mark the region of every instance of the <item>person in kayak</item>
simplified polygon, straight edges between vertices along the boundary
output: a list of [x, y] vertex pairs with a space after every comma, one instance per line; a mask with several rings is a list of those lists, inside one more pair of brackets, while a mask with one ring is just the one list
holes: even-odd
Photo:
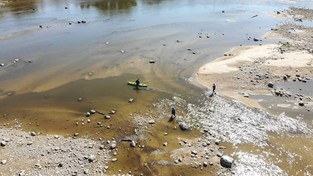
[[136, 81], [136, 89], [139, 89], [140, 82], [139, 77]]

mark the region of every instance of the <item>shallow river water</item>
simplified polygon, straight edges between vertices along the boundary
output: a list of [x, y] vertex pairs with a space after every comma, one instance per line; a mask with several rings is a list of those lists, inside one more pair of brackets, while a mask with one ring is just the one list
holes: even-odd
[[[186, 116], [183, 120], [201, 129], [209, 128], [216, 134], [216, 139], [223, 140], [235, 146], [229, 152], [240, 161], [235, 169], [237, 175], [250, 172], [244, 169], [255, 167], [247, 160], [254, 159], [259, 169], [249, 175], [260, 175], [265, 172], [269, 175], [276, 175], [313, 173], [308, 155], [296, 149], [304, 145], [294, 144], [289, 147], [288, 137], [308, 143], [307, 151], [312, 154], [313, 143], [305, 136], [312, 133], [309, 127], [282, 114], [275, 120], [270, 114], [247, 108], [239, 103], [221, 97], [209, 98], [203, 88], [196, 87], [189, 83], [193, 75], [200, 66], [222, 55], [233, 47], [241, 45], [260, 45], [248, 38], [260, 38], [275, 25], [287, 23], [282, 19], [273, 18], [274, 12], [286, 9], [290, 6], [313, 6], [309, 1], [257, 1], [233, 0], [229, 1], [207, 0], [68, 0], [17, 0], [15, 1], [0, 1], [0, 122], [11, 123], [13, 119], [23, 123], [22, 128], [29, 130], [39, 130], [44, 133], [59, 133], [68, 135], [77, 132], [81, 134], [96, 137], [100, 136], [121, 138], [130, 135], [134, 129], [132, 124], [133, 114], [146, 114], [155, 109], [150, 104], [177, 96], [184, 100], [183, 104], [172, 103], [168, 106], [177, 106], [178, 112]], [[106, 124], [112, 129], [104, 131], [87, 125], [77, 129], [76, 123], [81, 121], [91, 108], [106, 114], [113, 109], [117, 111], [113, 120]], [[133, 81], [138, 78], [149, 85], [147, 89], [137, 90], [127, 85], [127, 81]], [[293, 162], [285, 164], [286, 160], [293, 160], [297, 163], [292, 168]], [[273, 40], [263, 39], [262, 44], [273, 42]], [[127, 101], [131, 98], [135, 99], [132, 105]], [[97, 116], [95, 120], [103, 120], [102, 116]], [[220, 111], [226, 108], [230, 111]], [[149, 63], [152, 59], [156, 63]], [[209, 123], [208, 118], [214, 120]], [[238, 123], [242, 120], [246, 123]], [[123, 128], [124, 133], [119, 132]]]

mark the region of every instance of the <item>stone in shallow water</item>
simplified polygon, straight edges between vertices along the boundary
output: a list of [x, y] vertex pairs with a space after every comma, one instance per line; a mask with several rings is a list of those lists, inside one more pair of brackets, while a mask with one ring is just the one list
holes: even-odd
[[221, 166], [228, 168], [231, 168], [234, 161], [234, 159], [232, 157], [225, 155], [221, 157], [220, 162]]
[[186, 123], [180, 123], [179, 126], [182, 131], [188, 130], [189, 128]]

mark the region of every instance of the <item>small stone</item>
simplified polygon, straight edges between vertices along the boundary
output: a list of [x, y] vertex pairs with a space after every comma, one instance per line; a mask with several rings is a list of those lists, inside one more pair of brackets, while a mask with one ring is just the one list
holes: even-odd
[[117, 146], [117, 144], [115, 143], [111, 143], [109, 147], [110, 147], [111, 150], [115, 149]]
[[243, 95], [245, 98], [249, 98], [249, 94], [248, 93], [244, 93]]
[[102, 150], [106, 147], [104, 145], [100, 145], [99, 149]]
[[79, 133], [74, 133], [74, 135], [75, 137], [79, 135]]
[[120, 50], [121, 54], [122, 53], [126, 52], [124, 50]]
[[2, 146], [6, 146], [7, 143], [5, 141], [1, 141], [0, 145]]
[[101, 122], [97, 122], [97, 125], [101, 125], [103, 123]]
[[27, 144], [28, 145], [32, 145], [34, 143], [32, 141], [28, 141]]
[[35, 132], [31, 132], [31, 136], [36, 136], [36, 133]]
[[168, 142], [165, 142], [164, 141], [163, 146], [167, 146], [168, 144]]
[[234, 159], [232, 157], [225, 155], [221, 157], [220, 162], [221, 166], [228, 168], [231, 168], [234, 161]]
[[129, 103], [131, 103], [135, 100], [132, 98], [131, 98], [129, 99]]
[[113, 159], [110, 161], [115, 162], [117, 161], [117, 158], [111, 158]]
[[149, 63], [155, 63], [155, 60], [149, 60]]
[[268, 85], [268, 87], [273, 88], [274, 86], [275, 85], [271, 82], [269, 82]]
[[0, 164], [5, 165], [7, 162], [7, 160], [1, 160]]
[[150, 124], [155, 124], [155, 120], [152, 119], [147, 122]]
[[78, 101], [82, 101], [84, 99], [80, 97], [76, 100]]
[[88, 158], [89, 163], [90, 162], [94, 162], [96, 160], [96, 156], [93, 155], [89, 155]]
[[94, 109], [90, 110], [91, 115], [92, 114], [95, 114], [96, 112], [96, 110], [92, 110]]
[[300, 105], [298, 106], [304, 106], [304, 102], [302, 101], [301, 100], [298, 104]]
[[196, 150], [192, 150], [191, 153], [191, 154], [196, 155], [197, 155], [197, 151]]
[[186, 123], [183, 123], [183, 122], [179, 124], [180, 129], [183, 131], [190, 129], [189, 128]]
[[84, 174], [88, 175], [89, 171], [88, 169], [84, 169]]
[[89, 113], [88, 111], [85, 116], [88, 117], [91, 115], [90, 111]]
[[203, 166], [206, 167], [208, 166], [208, 163], [207, 162], [203, 162]]
[[131, 141], [130, 146], [132, 147], [136, 147], [137, 143], [136, 141]]
[[104, 117], [105, 119], [109, 119], [112, 118], [108, 115], [105, 115]]

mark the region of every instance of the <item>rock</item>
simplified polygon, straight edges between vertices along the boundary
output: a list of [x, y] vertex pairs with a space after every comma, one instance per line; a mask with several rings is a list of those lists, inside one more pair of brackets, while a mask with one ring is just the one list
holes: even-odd
[[109, 148], [112, 150], [116, 148], [117, 146], [118, 145], [114, 142], [110, 144]]
[[197, 155], [197, 151], [196, 150], [192, 150], [191, 153], [191, 154], [196, 155]]
[[89, 174], [89, 170], [88, 169], [84, 169], [84, 172], [83, 173], [87, 175]]
[[90, 123], [92, 121], [89, 119], [87, 119], [87, 123]]
[[36, 136], [36, 133], [35, 132], [31, 132], [31, 136]]
[[149, 60], [149, 63], [155, 63], [155, 60]]
[[111, 158], [113, 159], [110, 161], [115, 162], [119, 159], [115, 158]]
[[300, 105], [298, 106], [304, 106], [304, 102], [302, 101], [301, 100], [298, 104]]
[[90, 110], [91, 115], [92, 114], [95, 114], [96, 112], [96, 110], [92, 110], [94, 109]]
[[76, 138], [79, 134], [80, 133], [74, 133], [74, 135]]
[[112, 110], [108, 113], [111, 114], [115, 114], [117, 112], [114, 110]]
[[221, 157], [220, 162], [221, 166], [228, 168], [231, 168], [234, 161], [234, 159], [232, 157], [225, 155]]
[[0, 164], [5, 165], [7, 162], [7, 160], [1, 160]]
[[7, 143], [5, 141], [1, 141], [0, 145], [2, 146], [6, 146]]
[[254, 39], [252, 40], [256, 42], [260, 40], [256, 38], [255, 38], [252, 38]]
[[32, 145], [34, 143], [32, 141], [28, 141], [27, 144], [28, 145]]
[[179, 126], [182, 131], [189, 130], [189, 128], [186, 123], [183, 123], [183, 122], [179, 124]]
[[105, 119], [109, 119], [112, 118], [108, 115], [105, 115], [104, 117]]
[[25, 176], [25, 170], [21, 170], [18, 174], [18, 176]]
[[132, 98], [131, 98], [129, 99], [129, 103], [131, 103], [135, 100]]
[[137, 143], [136, 141], [131, 141], [130, 146], [132, 147], [136, 147]]
[[150, 124], [155, 124], [155, 120], [152, 119], [147, 122]]
[[168, 144], [168, 142], [165, 142], [164, 141], [163, 146], [167, 146]]
[[84, 99], [80, 97], [76, 100], [78, 101], [82, 101]]
[[4, 63], [0, 63], [0, 65], [2, 68], [5, 64]]
[[274, 86], [275, 85], [271, 82], [269, 82], [268, 85], [268, 87], [273, 88]]
[[94, 162], [96, 160], [96, 156], [93, 155], [89, 155], [88, 158], [89, 163], [90, 162]]
[[102, 150], [106, 147], [104, 145], [100, 145], [99, 149]]
[[85, 116], [88, 117], [91, 115], [90, 111], [89, 113], [88, 111]]
[[203, 166], [206, 167], [208, 166], [208, 163], [207, 162], [203, 162]]
[[121, 54], [122, 53], [126, 52], [124, 50], [120, 50]]
[[244, 93], [243, 96], [247, 98], [249, 98], [249, 94], [248, 93]]

